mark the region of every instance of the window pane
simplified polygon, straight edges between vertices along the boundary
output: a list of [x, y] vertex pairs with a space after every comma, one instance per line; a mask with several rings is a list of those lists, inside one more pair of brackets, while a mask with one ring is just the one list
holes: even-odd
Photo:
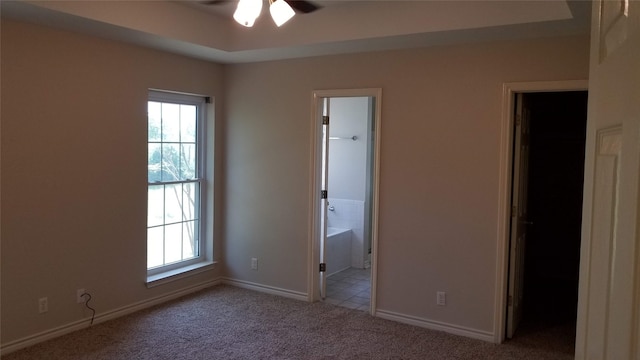
[[157, 186], [148, 186], [148, 227], [160, 225], [164, 225], [164, 186], [161, 185]]
[[194, 179], [196, 176], [196, 148], [195, 144], [186, 144], [182, 143], [180, 147], [181, 149], [181, 158], [180, 160], [181, 168], [180, 179]]
[[174, 184], [172, 185], [166, 185], [165, 188], [165, 224], [174, 223], [182, 221], [182, 184]]
[[165, 263], [170, 263], [182, 260], [182, 222], [177, 224], [169, 225], [165, 226]]
[[162, 144], [162, 181], [173, 181], [180, 180], [180, 163], [179, 144]]
[[196, 106], [190, 105], [181, 105], [181, 142], [189, 142], [196, 143]]
[[147, 195], [147, 225], [148, 227], [160, 225], [164, 224], [164, 186], [160, 185], [156, 186], [150, 186]]
[[198, 255], [197, 251], [198, 245], [197, 230], [197, 221], [191, 221], [183, 223], [183, 255], [185, 259], [194, 257]]
[[[178, 267], [180, 262], [198, 257], [201, 251], [199, 238], [202, 226], [199, 220], [200, 186], [200, 182], [188, 183], [183, 181], [195, 179], [200, 176], [198, 172], [202, 164], [197, 163], [203, 160], [199, 157], [200, 146], [198, 132], [200, 131], [199, 114], [203, 109], [198, 105], [180, 104], [185, 98], [190, 103], [192, 98], [180, 95], [175, 97], [168, 93], [160, 95], [150, 91], [150, 97], [174, 100], [162, 100], [148, 101], [148, 203], [147, 218], [148, 236], [147, 243], [148, 251], [147, 268], [153, 273]], [[193, 97], [196, 102], [204, 99]]]
[[193, 220], [198, 218], [198, 214], [196, 212], [196, 202], [199, 195], [197, 191], [199, 184], [195, 183], [187, 183], [183, 185], [183, 220]]
[[162, 155], [161, 148], [160, 144], [154, 143], [149, 143], [148, 146], [148, 182], [154, 182], [161, 181], [161, 165]]
[[176, 104], [166, 103], [162, 103], [162, 140], [170, 142], [180, 142], [180, 113], [179, 111], [180, 105]]
[[148, 228], [147, 240], [148, 244], [147, 245], [147, 268], [157, 267], [163, 265], [164, 250], [163, 241], [163, 227]]
[[153, 102], [149, 101], [148, 104], [148, 141], [160, 141], [161, 137], [161, 104], [158, 102]]

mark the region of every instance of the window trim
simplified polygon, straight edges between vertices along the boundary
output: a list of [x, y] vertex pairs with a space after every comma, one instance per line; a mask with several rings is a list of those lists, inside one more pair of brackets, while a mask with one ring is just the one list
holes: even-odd
[[[197, 135], [196, 166], [197, 178], [189, 181], [199, 182], [200, 194], [198, 201], [199, 221], [198, 235], [199, 239], [198, 248], [198, 256], [193, 258], [153, 268], [147, 269], [147, 260], [145, 256], [145, 268], [147, 272], [146, 287], [158, 286], [167, 282], [176, 280], [208, 270], [214, 266], [213, 255], [213, 226], [212, 222], [213, 204], [213, 135], [213, 105], [210, 97], [202, 95], [176, 92], [153, 89], [149, 89], [146, 104], [151, 101], [179, 104], [195, 105], [197, 109], [196, 131]], [[147, 212], [148, 210], [148, 188], [153, 185], [163, 185], [171, 182], [149, 183], [147, 178]], [[145, 142], [149, 142], [148, 132]], [[146, 120], [148, 130], [148, 116]]]

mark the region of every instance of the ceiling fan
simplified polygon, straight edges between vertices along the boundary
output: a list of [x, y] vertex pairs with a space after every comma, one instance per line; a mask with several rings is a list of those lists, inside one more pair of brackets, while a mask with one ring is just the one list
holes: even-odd
[[[279, 27], [292, 18], [296, 12], [306, 14], [320, 9], [320, 6], [316, 5], [311, 2], [303, 0], [268, 0], [270, 13], [272, 18], [278, 27]], [[252, 27], [255, 21], [262, 11], [263, 0], [239, 0], [236, 10], [233, 16], [238, 23], [246, 27]], [[226, 3], [232, 0], [209, 0], [200, 2], [206, 5], [216, 5]]]

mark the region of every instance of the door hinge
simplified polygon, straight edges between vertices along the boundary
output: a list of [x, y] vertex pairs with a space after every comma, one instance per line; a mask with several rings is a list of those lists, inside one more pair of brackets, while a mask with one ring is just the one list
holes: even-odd
[[511, 211], [511, 217], [515, 217], [517, 214], [517, 208], [516, 206], [512, 206]]
[[328, 197], [328, 191], [326, 190], [321, 190], [321, 199], [327, 199]]
[[319, 271], [322, 272], [326, 272], [326, 263], [320, 263], [319, 266]]
[[508, 297], [508, 306], [513, 306], [513, 297], [514, 296], [510, 295]]
[[520, 126], [521, 124], [521, 115], [519, 114], [517, 114], [515, 120], [516, 126]]
[[329, 116], [323, 116], [322, 119], [322, 125], [329, 125]]

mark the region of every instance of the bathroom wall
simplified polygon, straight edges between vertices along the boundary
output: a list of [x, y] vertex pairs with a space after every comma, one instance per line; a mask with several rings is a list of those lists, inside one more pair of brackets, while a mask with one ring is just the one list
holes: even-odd
[[[368, 257], [369, 243], [365, 236], [364, 224], [366, 204], [368, 204], [367, 193], [367, 153], [369, 149], [367, 145], [370, 137], [368, 130], [370, 102], [368, 97], [350, 97], [346, 98], [330, 98], [330, 138], [335, 137], [340, 139], [329, 139], [329, 182], [328, 186], [329, 198], [329, 204], [335, 209], [328, 212], [328, 226], [352, 229], [351, 252], [351, 258], [352, 267], [363, 268]], [[352, 141], [353, 136], [358, 138]]]

